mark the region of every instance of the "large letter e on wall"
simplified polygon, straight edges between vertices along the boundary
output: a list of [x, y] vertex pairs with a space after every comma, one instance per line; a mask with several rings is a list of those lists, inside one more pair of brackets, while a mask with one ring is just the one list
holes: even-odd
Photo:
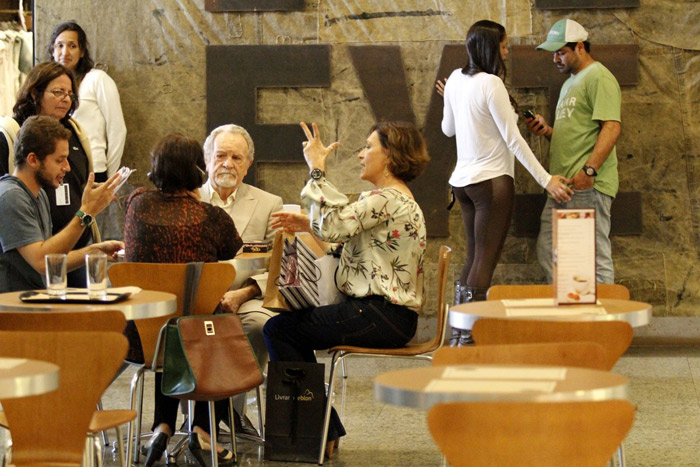
[[[222, 124], [234, 123], [242, 126], [250, 132], [256, 147], [256, 160], [277, 162], [290, 161], [299, 162], [299, 142], [304, 138], [297, 124], [258, 124], [256, 118], [256, 100], [258, 88], [306, 87], [330, 87], [330, 45], [305, 45], [293, 46], [251, 45], [247, 46], [208, 46], [206, 50], [207, 68], [207, 133]], [[247, 178], [254, 176], [256, 170], [250, 170]]]

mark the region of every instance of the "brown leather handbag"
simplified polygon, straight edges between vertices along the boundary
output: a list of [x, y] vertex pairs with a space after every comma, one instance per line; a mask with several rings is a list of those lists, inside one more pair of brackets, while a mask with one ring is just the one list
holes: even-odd
[[222, 314], [218, 315], [207, 315], [185, 316], [170, 320], [165, 331], [163, 374], [161, 386], [162, 393], [172, 397], [193, 400], [220, 400], [252, 389], [263, 383], [263, 375], [238, 316], [234, 314]]

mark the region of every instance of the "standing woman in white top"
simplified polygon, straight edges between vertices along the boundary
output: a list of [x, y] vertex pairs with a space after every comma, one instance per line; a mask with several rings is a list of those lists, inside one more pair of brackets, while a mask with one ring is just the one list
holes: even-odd
[[[78, 93], [80, 101], [80, 106], [73, 115], [73, 119], [79, 122], [90, 140], [96, 182], [102, 182], [119, 170], [127, 133], [117, 87], [114, 81], [102, 70], [95, 68], [88, 49], [88, 41], [84, 31], [76, 22], [65, 22], [58, 25], [52, 33], [48, 48], [49, 58], [59, 63], [73, 72], [79, 88]], [[104, 237], [121, 236], [120, 230], [115, 233], [109, 226], [99, 225]], [[98, 223], [104, 224], [104, 219], [98, 218]]]
[[[511, 219], [514, 200], [514, 155], [536, 180], [543, 187], [557, 200], [569, 200], [571, 192], [567, 179], [558, 175], [552, 176], [542, 167], [521, 135], [517, 125], [517, 104], [509, 95], [504, 84], [506, 72], [504, 60], [508, 53], [505, 28], [497, 23], [483, 19], [472, 25], [468, 32], [466, 42], [468, 61], [464, 68], [454, 70], [444, 86], [444, 104], [442, 131], [447, 136], [456, 136], [457, 162], [449, 182], [460, 205], [467, 238], [467, 258], [461, 272], [455, 295], [458, 303], [484, 299], [502, 250]], [[451, 345], [468, 344], [471, 339], [468, 331], [453, 330]]]

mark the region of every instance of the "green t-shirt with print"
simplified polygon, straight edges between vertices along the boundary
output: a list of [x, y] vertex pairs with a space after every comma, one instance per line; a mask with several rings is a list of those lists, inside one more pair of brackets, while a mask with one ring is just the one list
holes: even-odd
[[[620, 121], [621, 93], [619, 85], [612, 73], [599, 62], [594, 62], [576, 74], [572, 74], [562, 86], [556, 109], [556, 114], [550, 146], [550, 173], [562, 175], [570, 178], [580, 171], [592, 152], [600, 132], [600, 121]], [[613, 197], [617, 194], [619, 182], [618, 178], [616, 150], [614, 146], [611, 154], [599, 169], [594, 185], [596, 190]]]

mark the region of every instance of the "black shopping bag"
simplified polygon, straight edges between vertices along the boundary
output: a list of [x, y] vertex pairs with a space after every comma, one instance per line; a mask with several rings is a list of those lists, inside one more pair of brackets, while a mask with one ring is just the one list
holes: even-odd
[[318, 461], [326, 399], [324, 381], [324, 365], [319, 363], [271, 361], [268, 366], [266, 397], [265, 444], [265, 459], [269, 460], [316, 463]]

